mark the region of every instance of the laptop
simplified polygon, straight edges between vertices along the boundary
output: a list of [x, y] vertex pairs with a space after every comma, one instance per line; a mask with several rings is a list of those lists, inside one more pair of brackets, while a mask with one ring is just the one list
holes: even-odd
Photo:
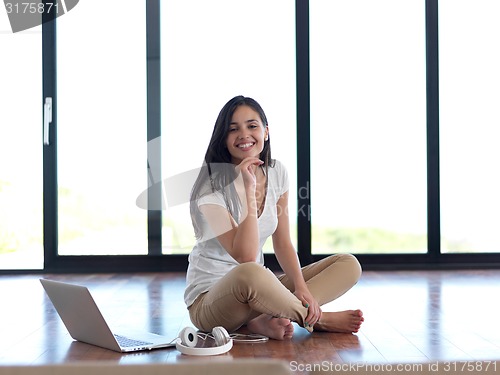
[[83, 342], [119, 352], [129, 352], [170, 347], [175, 347], [175, 342], [177, 337], [168, 337], [146, 332], [122, 333], [113, 333], [102, 315], [89, 291], [86, 287], [77, 285], [44, 279], [39, 279], [56, 310], [73, 339]]

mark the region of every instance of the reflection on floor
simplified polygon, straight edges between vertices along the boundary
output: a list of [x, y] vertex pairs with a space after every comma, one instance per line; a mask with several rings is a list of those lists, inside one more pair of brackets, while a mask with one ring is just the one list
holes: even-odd
[[[359, 308], [363, 310], [366, 321], [357, 335], [345, 334], [309, 333], [296, 325], [294, 339], [288, 342], [271, 341], [257, 344], [236, 344], [226, 358], [256, 357], [279, 358], [294, 364], [331, 363], [389, 363], [492, 359], [500, 359], [500, 326], [498, 297], [500, 293], [500, 270], [479, 271], [437, 271], [365, 272], [360, 281], [352, 290], [336, 301], [323, 307], [325, 311]], [[0, 364], [43, 364], [87, 360], [111, 360], [120, 363], [163, 363], [197, 359], [182, 355], [173, 348], [130, 354], [121, 354], [72, 340], [37, 280], [41, 277], [84, 285], [89, 288], [103, 314], [113, 327], [128, 326], [174, 337], [185, 326], [190, 324], [183, 300], [184, 274], [175, 273], [143, 274], [38, 275], [0, 275], [0, 330], [2, 338], [0, 342]]]

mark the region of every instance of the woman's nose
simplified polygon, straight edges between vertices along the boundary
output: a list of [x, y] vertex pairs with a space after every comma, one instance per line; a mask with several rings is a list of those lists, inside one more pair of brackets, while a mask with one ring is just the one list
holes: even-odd
[[239, 140], [240, 139], [244, 139], [248, 137], [250, 135], [245, 131], [240, 131], [238, 135]]

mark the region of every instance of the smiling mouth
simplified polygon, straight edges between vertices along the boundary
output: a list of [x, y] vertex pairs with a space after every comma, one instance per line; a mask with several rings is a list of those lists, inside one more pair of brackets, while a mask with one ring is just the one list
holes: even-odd
[[253, 142], [248, 142], [250, 143], [246, 143], [238, 144], [237, 147], [242, 150], [247, 150], [253, 147], [256, 144]]

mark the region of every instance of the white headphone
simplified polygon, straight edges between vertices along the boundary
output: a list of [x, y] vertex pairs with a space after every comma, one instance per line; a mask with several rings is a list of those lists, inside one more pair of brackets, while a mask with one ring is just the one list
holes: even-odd
[[[176, 340], [176, 349], [182, 353], [182, 354], [198, 356], [219, 355], [228, 352], [233, 346], [233, 341], [226, 330], [222, 327], [214, 327], [211, 334], [201, 334], [190, 327], [185, 327], [179, 334], [179, 336]], [[216, 346], [210, 347], [197, 348], [198, 338], [205, 340], [209, 337], [211, 337], [215, 340]]]

